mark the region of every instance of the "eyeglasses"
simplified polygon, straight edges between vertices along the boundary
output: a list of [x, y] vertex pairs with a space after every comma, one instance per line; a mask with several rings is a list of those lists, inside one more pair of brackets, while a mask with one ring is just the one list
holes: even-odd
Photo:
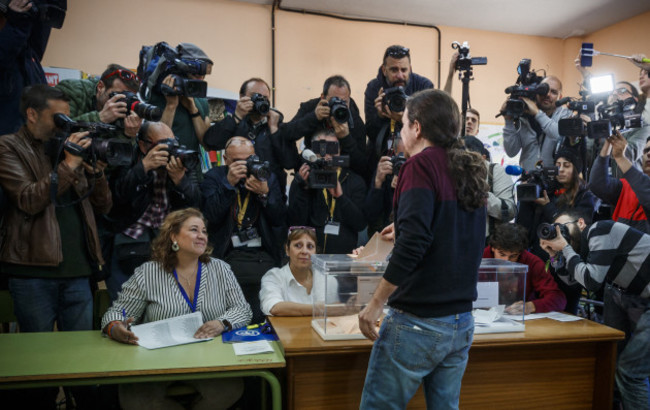
[[630, 90], [624, 87], [619, 88], [615, 89], [612, 92], [613, 95], [618, 95], [631, 94]]
[[410, 52], [409, 48], [408, 48], [401, 46], [390, 46], [386, 51], [384, 57], [384, 59], [389, 56], [394, 58], [399, 59], [406, 57], [410, 57], [409, 51]]
[[131, 81], [136, 80], [134, 81], [140, 82], [140, 80], [138, 76], [131, 71], [127, 70], [120, 69], [116, 69], [116, 70], [102, 77], [101, 80], [103, 81], [115, 75], [117, 75], [123, 80], [127, 81]]
[[298, 230], [305, 230], [310, 231], [314, 233], [316, 233], [316, 229], [314, 227], [306, 226], [292, 226], [288, 228], [288, 234], [291, 234], [293, 231]]

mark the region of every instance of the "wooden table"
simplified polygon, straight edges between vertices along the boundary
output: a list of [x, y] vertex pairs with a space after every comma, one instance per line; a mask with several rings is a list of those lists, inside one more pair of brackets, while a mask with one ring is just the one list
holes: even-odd
[[0, 389], [58, 386], [131, 383], [144, 382], [217, 378], [228, 377], [263, 377], [271, 387], [273, 409], [282, 409], [280, 382], [268, 369], [285, 367], [285, 362], [279, 344], [273, 341], [274, 352], [256, 355], [236, 356], [231, 345], [222, 343], [221, 336], [210, 341], [152, 350], [137, 346], [122, 344], [101, 336], [100, 331], [78, 331], [72, 332], [22, 333], [0, 334]]
[[[460, 409], [538, 409], [542, 408], [563, 409], [611, 409], [616, 350], [616, 342], [624, 338], [623, 332], [586, 320], [561, 323], [546, 318], [526, 322], [526, 332], [476, 335], [470, 352], [468, 366], [462, 382]], [[283, 347], [287, 364], [287, 386], [286, 396], [288, 409], [358, 409], [372, 343], [368, 340], [324, 341], [310, 328], [311, 317], [297, 318], [270, 317], [270, 321], [278, 334]], [[421, 388], [409, 405], [409, 409], [426, 408]]]

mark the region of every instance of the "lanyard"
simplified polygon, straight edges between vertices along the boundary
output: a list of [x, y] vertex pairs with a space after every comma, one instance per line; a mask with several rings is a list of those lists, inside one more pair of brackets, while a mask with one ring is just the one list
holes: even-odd
[[247, 194], [242, 205], [240, 191], [238, 191], [237, 194], [238, 207], [237, 218], [237, 224], [238, 228], [242, 228], [242, 223], [248, 206], [250, 197], [250, 190]]
[[[330, 220], [333, 220], [333, 217], [336, 204], [336, 198], [332, 195], [332, 200], [329, 206]], [[323, 188], [323, 195], [325, 200], [326, 206], [328, 202], [328, 192], [327, 188]], [[340, 167], [337, 171], [337, 181], [338, 181], [340, 174], [341, 170]]]
[[198, 262], [198, 267], [196, 280], [194, 293], [193, 304], [190, 300], [187, 294], [182, 286], [179, 281], [176, 269], [173, 270], [173, 273], [183, 297], [193, 313], [196, 311], [198, 296], [200, 286], [201, 274], [201, 261]]

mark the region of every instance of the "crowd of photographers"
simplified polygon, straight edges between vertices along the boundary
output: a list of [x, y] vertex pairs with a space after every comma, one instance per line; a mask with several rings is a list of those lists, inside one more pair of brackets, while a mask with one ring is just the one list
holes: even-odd
[[[376, 77], [368, 82], [364, 95], [365, 123], [351, 94], [351, 84], [340, 74], [325, 79], [321, 94], [302, 104], [290, 122], [270, 104], [270, 87], [261, 77], [243, 81], [235, 110], [216, 123], [210, 123], [204, 76], [211, 73], [213, 62], [197, 45], [183, 43], [174, 48], [163, 42], [141, 50], [138, 73], [111, 63], [98, 79], [66, 80], [53, 88], [38, 84], [23, 90], [18, 111], [24, 120], [0, 138], [0, 185], [4, 191], [0, 269], [8, 277], [20, 325], [24, 331], [50, 331], [55, 320], [60, 330], [91, 329], [92, 300], [87, 278], [105, 279], [112, 299], [137, 266], [149, 259], [150, 245], [166, 215], [179, 208], [198, 207], [205, 213], [215, 256], [229, 262], [253, 310], [254, 322], [263, 320], [258, 298], [262, 275], [272, 268], [281, 266], [288, 225], [315, 227], [320, 253], [350, 253], [369, 236], [392, 222], [393, 195], [405, 157], [400, 134], [406, 99], [417, 91], [433, 88], [431, 80], [412, 72], [410, 49], [397, 45], [387, 47]], [[481, 155], [488, 170], [487, 235], [513, 219], [526, 229], [528, 244], [516, 243], [515, 261], [526, 248], [526, 261], [553, 261], [550, 271], [567, 302], [561, 309], [576, 313], [583, 284], [572, 270], [571, 254], [563, 251], [570, 263], [557, 264], [558, 249], [544, 242], [570, 236], [573, 228], [553, 224], [562, 213], [577, 212], [585, 227], [598, 220], [610, 219], [639, 230], [642, 240], [649, 241], [650, 177], [650, 121], [646, 97], [650, 91], [649, 66], [639, 58], [641, 94], [630, 82], [621, 81], [601, 102], [587, 91], [576, 101], [563, 100], [561, 79], [551, 75], [539, 77], [525, 58], [519, 65], [517, 84], [506, 88], [509, 98], [502, 104], [504, 149], [511, 158], [519, 154], [519, 168], [491, 163], [489, 150], [477, 137], [481, 114], [470, 107], [465, 114], [465, 147]], [[223, 151], [223, 163], [210, 169], [202, 169], [201, 148]], [[452, 59], [449, 77], [472, 66], [459, 50]], [[628, 330], [649, 320], [641, 314], [623, 327], [619, 316], [607, 324]], [[640, 301], [647, 317], [650, 275], [645, 271]], [[638, 375], [621, 370], [621, 391], [633, 395], [630, 380]], [[574, 248], [586, 261], [589, 242], [582, 240], [583, 249]], [[601, 278], [624, 294], [627, 286]], [[515, 192], [512, 176], [521, 175]]]

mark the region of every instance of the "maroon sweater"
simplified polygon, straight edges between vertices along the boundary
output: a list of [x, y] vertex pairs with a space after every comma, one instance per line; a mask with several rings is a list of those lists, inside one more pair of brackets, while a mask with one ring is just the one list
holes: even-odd
[[[529, 252], [524, 250], [516, 262], [527, 265], [529, 269], [526, 276], [526, 301], [532, 301], [535, 306], [535, 313], [541, 313], [564, 310], [566, 306], [566, 298], [564, 294], [558, 287], [552, 276], [545, 269], [544, 262], [537, 256]], [[491, 247], [487, 246], [484, 250], [483, 254], [483, 258], [494, 258], [494, 253]]]

